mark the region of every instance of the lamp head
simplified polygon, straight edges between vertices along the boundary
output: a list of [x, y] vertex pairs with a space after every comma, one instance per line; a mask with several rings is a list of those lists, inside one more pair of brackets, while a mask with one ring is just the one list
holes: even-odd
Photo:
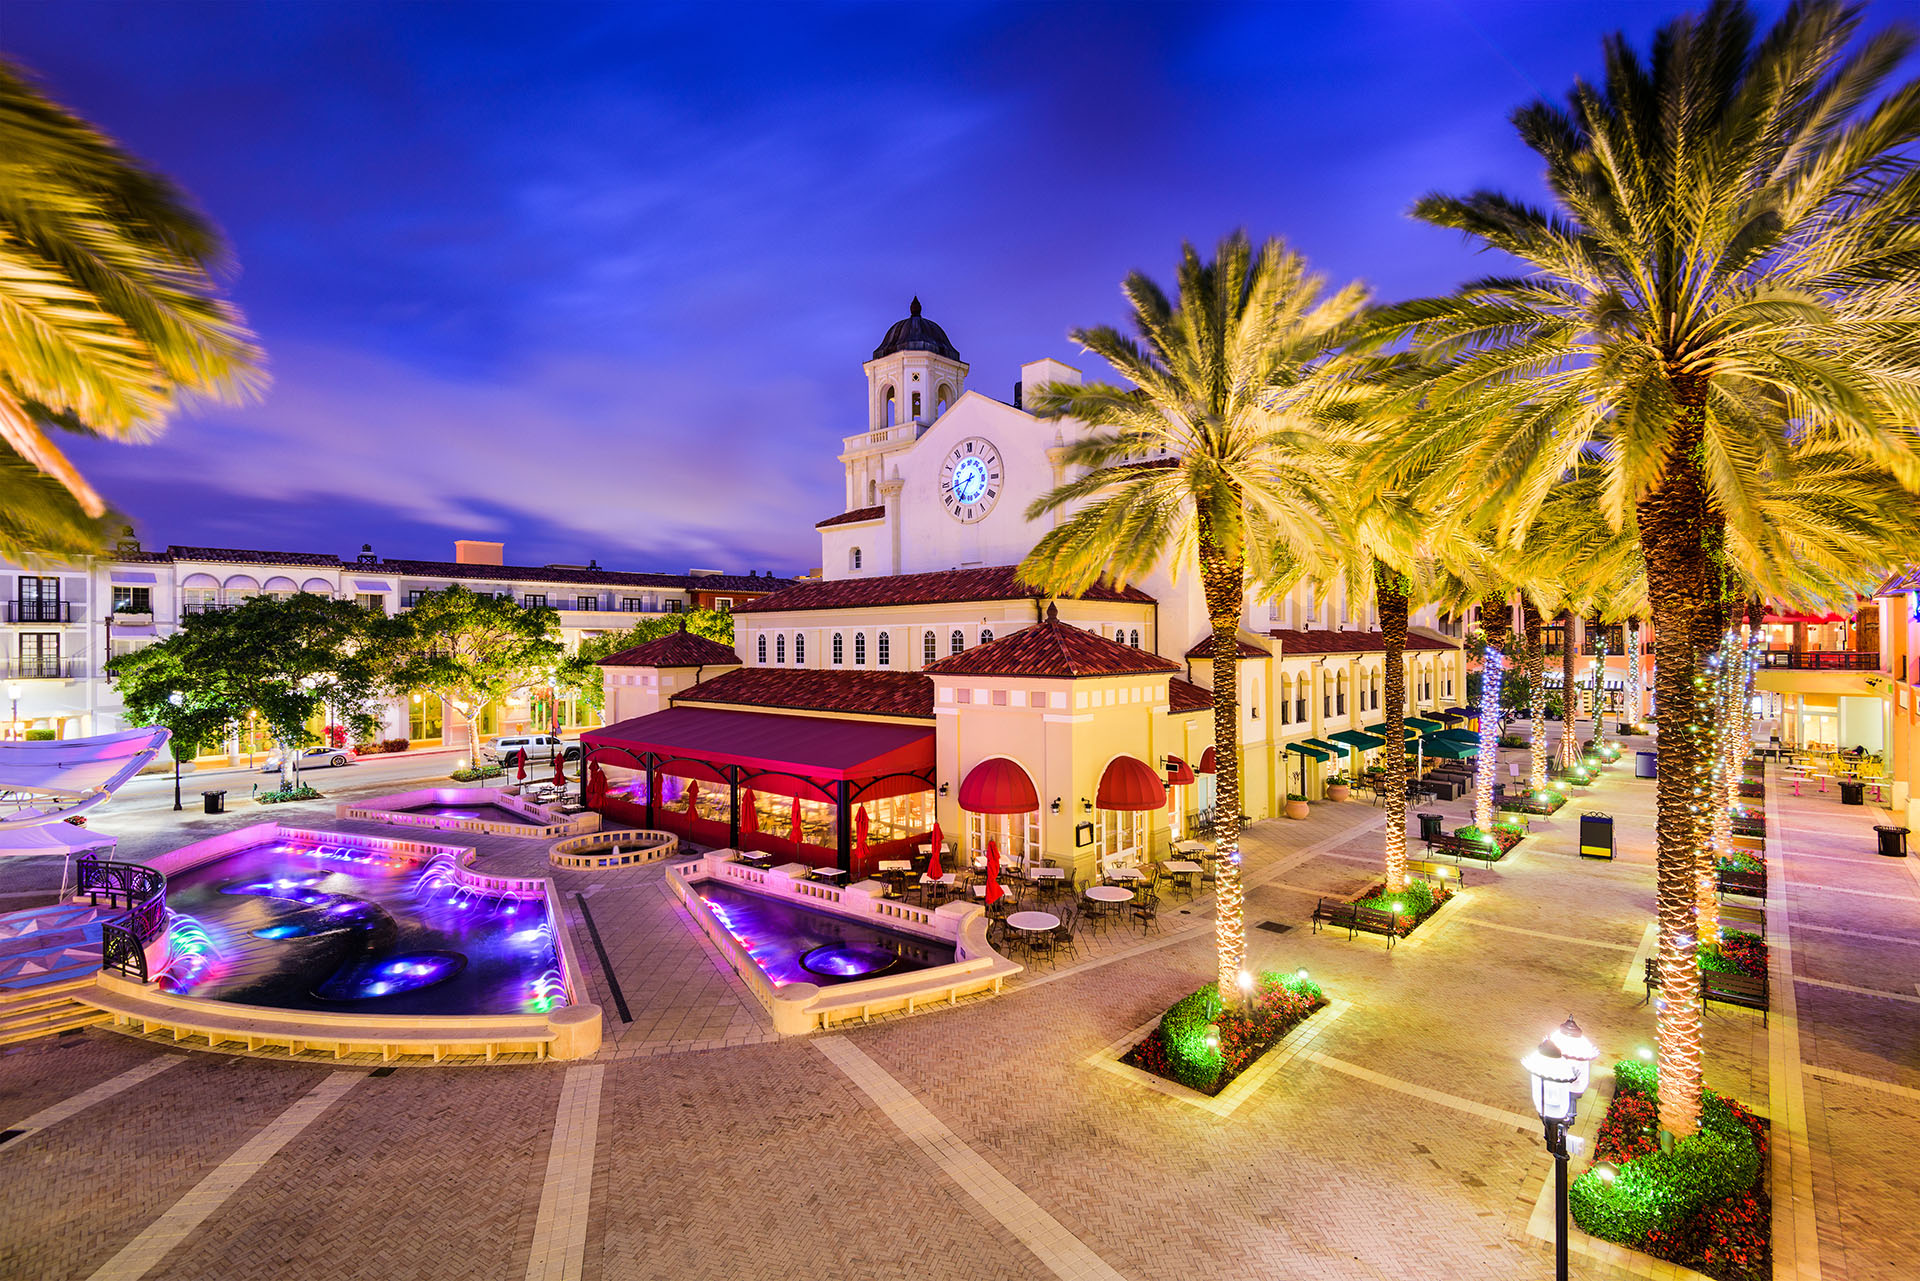
[[1584, 1065], [1578, 1066], [1564, 1055], [1550, 1036], [1541, 1042], [1535, 1051], [1523, 1058], [1522, 1063], [1531, 1076], [1533, 1101], [1537, 1112], [1545, 1122], [1570, 1123], [1574, 1118], [1577, 1092], [1574, 1087], [1581, 1077]]

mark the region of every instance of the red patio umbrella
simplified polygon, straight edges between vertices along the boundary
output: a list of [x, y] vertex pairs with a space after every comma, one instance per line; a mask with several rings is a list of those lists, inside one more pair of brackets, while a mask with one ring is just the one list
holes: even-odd
[[757, 806], [753, 791], [749, 788], [742, 796], [741, 805], [742, 809], [741, 818], [741, 825], [743, 833], [757, 833]]
[[940, 843], [936, 840], [932, 845], [926, 875], [930, 878], [937, 879], [942, 876], [941, 855], [942, 851]]
[[554, 760], [554, 783], [556, 787], [565, 788], [566, 778], [564, 772], [564, 754], [556, 753]]
[[985, 902], [990, 905], [1006, 894], [1006, 890], [999, 883], [1000, 858], [996, 842], [990, 839], [987, 850], [987, 879], [984, 894]]
[[588, 790], [588, 803], [590, 807], [597, 807], [605, 801], [607, 790], [607, 781], [599, 762], [595, 762], [590, 765], [586, 786]]
[[791, 809], [791, 829], [790, 838], [794, 844], [804, 844], [804, 832], [802, 818], [801, 800], [797, 796], [792, 800]]
[[930, 839], [936, 861], [939, 857], [939, 853], [943, 847], [942, 832], [937, 819], [931, 828]]
[[696, 803], [698, 788], [697, 780], [690, 780], [686, 790], [686, 812], [690, 817], [696, 814]]
[[523, 785], [527, 779], [526, 762], [526, 753], [523, 751], [518, 754], [517, 759], [516, 781]]
[[855, 868], [849, 869], [850, 873], [865, 868], [868, 860], [868, 847], [869, 817], [863, 804], [856, 813], [855, 822], [856, 837]]

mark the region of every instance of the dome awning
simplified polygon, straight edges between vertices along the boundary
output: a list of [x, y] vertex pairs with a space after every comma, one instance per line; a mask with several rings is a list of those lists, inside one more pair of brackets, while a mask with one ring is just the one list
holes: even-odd
[[1192, 785], [1196, 782], [1195, 772], [1191, 766], [1180, 757], [1170, 755], [1167, 759], [1166, 787]]
[[1160, 775], [1138, 759], [1130, 756], [1119, 756], [1110, 763], [1103, 774], [1096, 793], [1096, 807], [1105, 810], [1128, 811], [1148, 811], [1163, 808], [1166, 803], [1166, 786]]
[[1215, 747], [1209, 746], [1204, 752], [1196, 769], [1197, 774], [1217, 774]]
[[960, 788], [958, 804], [965, 811], [987, 814], [1021, 814], [1039, 809], [1039, 800], [1031, 779], [1018, 764], [1006, 758], [996, 757], [980, 762], [967, 775]]

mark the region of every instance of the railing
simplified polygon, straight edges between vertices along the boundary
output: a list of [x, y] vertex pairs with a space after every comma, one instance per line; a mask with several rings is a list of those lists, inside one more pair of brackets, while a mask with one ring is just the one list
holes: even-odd
[[6, 622], [11, 623], [69, 623], [74, 622], [73, 603], [68, 601], [17, 601], [6, 601]]
[[104, 895], [109, 906], [126, 906], [129, 910], [125, 918], [102, 923], [102, 966], [144, 983], [149, 979], [144, 948], [167, 929], [166, 878], [159, 870], [145, 865], [102, 860], [85, 854], [77, 862], [76, 898], [84, 894], [96, 907]]
[[1810, 670], [1875, 671], [1879, 664], [1879, 653], [1875, 651], [1847, 650], [1811, 651], [1778, 650], [1765, 652], [1762, 656], [1762, 666], [1770, 668]]
[[4, 675], [11, 679], [78, 679], [85, 675], [84, 662], [78, 659], [53, 659], [18, 660], [4, 666]]

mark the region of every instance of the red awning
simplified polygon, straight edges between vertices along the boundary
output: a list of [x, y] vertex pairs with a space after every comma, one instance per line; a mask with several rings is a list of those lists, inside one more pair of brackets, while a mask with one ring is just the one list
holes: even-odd
[[1192, 785], [1196, 782], [1194, 770], [1182, 758], [1170, 755], [1167, 759], [1167, 769], [1166, 786]]
[[[930, 777], [935, 762], [933, 729], [922, 726], [679, 706], [584, 733], [581, 738], [593, 756], [609, 767], [640, 768], [639, 753], [655, 753], [662, 771], [689, 777], [701, 777], [705, 766], [740, 765], [753, 772], [742, 782], [764, 792], [828, 800], [824, 791], [786, 775], [817, 781], [871, 780], [884, 775], [922, 773]], [[862, 801], [930, 788], [924, 779], [903, 776], [862, 792]]]
[[1797, 624], [1814, 625], [1827, 625], [1849, 621], [1849, 616], [1837, 613], [1814, 614], [1810, 613], [1769, 613], [1764, 616], [1764, 623], [1771, 625]]
[[1212, 774], [1217, 773], [1215, 751], [1214, 747], [1209, 746], [1203, 754], [1195, 772], [1202, 774]]
[[1031, 779], [1018, 764], [1006, 758], [996, 757], [980, 762], [967, 775], [960, 788], [959, 807], [973, 813], [998, 814], [1029, 813], [1039, 808], [1039, 800]]
[[1143, 811], [1160, 809], [1166, 805], [1165, 784], [1160, 776], [1137, 758], [1121, 755], [1111, 762], [1102, 776], [1096, 795], [1096, 808], [1108, 810]]

